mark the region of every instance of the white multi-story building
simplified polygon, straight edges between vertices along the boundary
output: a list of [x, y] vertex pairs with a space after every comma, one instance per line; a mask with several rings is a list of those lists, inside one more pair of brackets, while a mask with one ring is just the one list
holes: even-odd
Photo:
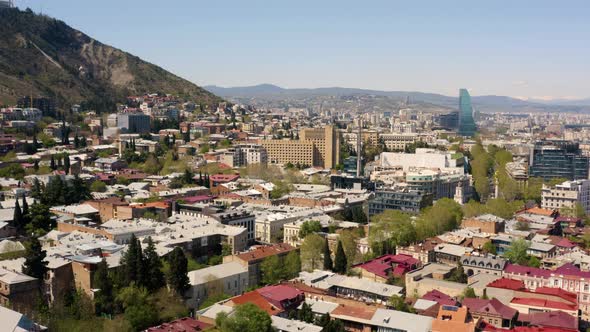
[[188, 297], [187, 304], [192, 308], [198, 308], [201, 303], [209, 297], [219, 294], [226, 294], [232, 296], [236, 296], [241, 294], [246, 291], [249, 285], [249, 278], [248, 269], [237, 262], [229, 262], [193, 271], [188, 272], [188, 276], [191, 287], [185, 295]]
[[238, 145], [229, 149], [224, 153], [222, 158], [224, 163], [233, 167], [240, 167], [249, 165], [254, 164], [265, 164], [268, 162], [268, 158], [266, 149], [260, 145], [256, 144], [241, 144], [243, 145]]
[[390, 167], [393, 168], [399, 167], [406, 171], [407, 171], [411, 168], [427, 168], [452, 169], [462, 173], [464, 166], [464, 155], [451, 152], [443, 151], [427, 148], [418, 148], [415, 153], [405, 153], [385, 152], [381, 153], [380, 158], [381, 167], [386, 168]]
[[417, 142], [417, 134], [409, 133], [384, 133], [379, 135], [379, 139], [382, 140], [388, 151], [403, 151], [407, 145]]
[[554, 210], [564, 208], [575, 208], [577, 204], [580, 204], [583, 208], [586, 214], [590, 213], [590, 180], [577, 180], [573, 181], [567, 181], [552, 187], [543, 184], [542, 193], [542, 208]]

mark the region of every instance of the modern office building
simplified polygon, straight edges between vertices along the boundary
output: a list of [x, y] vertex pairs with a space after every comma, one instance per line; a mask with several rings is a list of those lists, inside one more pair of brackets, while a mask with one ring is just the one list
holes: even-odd
[[459, 112], [454, 111], [454, 112], [442, 114], [436, 116], [436, 121], [441, 128], [448, 130], [455, 130], [458, 128], [459, 116]]
[[460, 89], [459, 106], [459, 134], [462, 136], [466, 136], [470, 137], [475, 135], [476, 129], [475, 123], [473, 117], [473, 108], [471, 102], [471, 97], [466, 89]]
[[117, 115], [117, 126], [122, 132], [127, 133], [150, 133], [150, 116], [142, 113], [121, 113]]
[[432, 205], [433, 199], [433, 195], [428, 193], [422, 193], [416, 190], [412, 190], [406, 186], [394, 186], [396, 187], [384, 188], [376, 188], [374, 199], [369, 201], [369, 214], [370, 216], [384, 212], [386, 210], [398, 210], [410, 213], [419, 213], [422, 208]]
[[589, 167], [590, 157], [583, 156], [578, 143], [560, 140], [544, 140], [536, 143], [530, 157], [530, 162], [529, 177], [540, 177], [544, 179], [559, 178], [564, 178], [569, 180], [588, 179], [589, 175]]

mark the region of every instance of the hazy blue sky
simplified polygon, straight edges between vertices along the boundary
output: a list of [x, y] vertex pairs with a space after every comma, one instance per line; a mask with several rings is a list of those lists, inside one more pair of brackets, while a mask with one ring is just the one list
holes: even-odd
[[130, 52], [201, 85], [238, 86], [271, 83], [286, 87], [316, 87], [337, 86], [392, 90], [412, 90], [456, 95], [460, 87], [469, 88], [474, 95], [492, 94], [541, 98], [590, 98], [590, 1], [499, 1], [415, 1], [308, 1], [254, 0], [232, 1], [210, 0], [206, 1], [68, 0], [15, 0], [18, 6], [31, 8], [61, 19], [97, 39]]

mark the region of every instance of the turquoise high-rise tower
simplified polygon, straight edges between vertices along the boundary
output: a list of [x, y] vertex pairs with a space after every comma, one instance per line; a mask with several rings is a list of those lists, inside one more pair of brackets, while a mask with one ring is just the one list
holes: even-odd
[[476, 126], [473, 117], [473, 108], [471, 102], [471, 98], [468, 91], [465, 89], [460, 89], [459, 106], [459, 134], [462, 136], [466, 136], [470, 137], [474, 136], [476, 130]]

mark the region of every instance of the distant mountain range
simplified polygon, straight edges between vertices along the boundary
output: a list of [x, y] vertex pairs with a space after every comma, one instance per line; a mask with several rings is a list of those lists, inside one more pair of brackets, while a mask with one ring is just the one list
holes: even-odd
[[13, 105], [19, 97], [33, 95], [54, 98], [59, 107], [66, 108], [74, 104], [82, 104], [99, 111], [114, 111], [116, 102], [123, 102], [128, 95], [160, 92], [173, 94], [202, 103], [212, 105], [223, 100], [192, 83], [138, 57], [100, 42], [56, 19], [27, 10], [11, 9], [0, 9], [0, 104]]
[[[286, 97], [311, 97], [316, 96], [368, 95], [383, 96], [401, 100], [409, 98], [412, 103], [425, 103], [455, 108], [458, 104], [458, 97], [445, 96], [440, 94], [411, 91], [386, 91], [352, 88], [330, 87], [309, 89], [305, 88], [289, 89], [270, 84], [260, 84], [260, 85], [241, 87], [221, 87], [212, 85], [202, 87], [219, 96], [230, 98], [260, 98], [281, 96]], [[590, 99], [576, 101], [563, 99], [563, 103], [553, 103], [545, 101], [527, 101], [505, 96], [487, 95], [489, 96], [472, 96], [472, 102], [476, 110], [484, 111], [509, 112], [523, 111], [532, 112], [547, 111], [590, 112]]]

